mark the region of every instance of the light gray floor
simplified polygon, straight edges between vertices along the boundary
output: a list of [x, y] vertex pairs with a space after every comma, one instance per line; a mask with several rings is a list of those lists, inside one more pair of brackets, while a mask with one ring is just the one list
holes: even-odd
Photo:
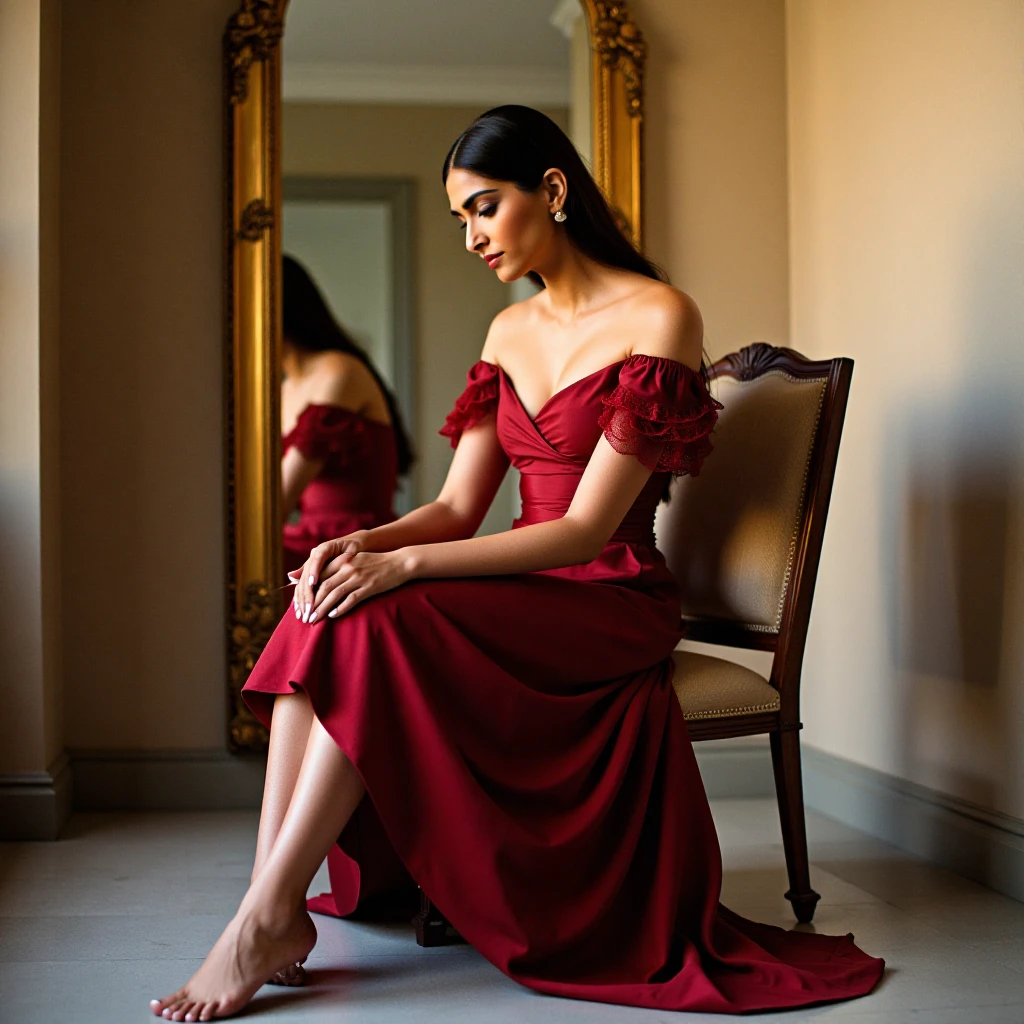
[[[255, 814], [76, 815], [63, 840], [52, 844], [0, 844], [0, 1021], [25, 1024], [146, 1022], [148, 998], [169, 993], [192, 973], [235, 908], [245, 888], [254, 846]], [[753, 1018], [759, 1022], [820, 1020], [882, 1024], [1022, 1024], [1024, 1020], [1024, 906], [821, 817], [809, 815], [814, 884], [822, 894], [814, 925], [820, 932], [853, 933], [864, 949], [888, 960], [887, 976], [873, 995], [848, 1003]], [[537, 1024], [720, 1021], [721, 1017], [670, 1014], [540, 997], [511, 982], [468, 947], [420, 950], [409, 927], [356, 924], [315, 916], [321, 939], [309, 962], [313, 983], [305, 990], [262, 989], [252, 1004], [256, 1018], [281, 1024], [368, 1022]], [[789, 927], [794, 923], [784, 899], [785, 871], [775, 805], [767, 799], [713, 803], [726, 865], [724, 903], [746, 916]], [[310, 891], [321, 891], [325, 878], [318, 877]]]

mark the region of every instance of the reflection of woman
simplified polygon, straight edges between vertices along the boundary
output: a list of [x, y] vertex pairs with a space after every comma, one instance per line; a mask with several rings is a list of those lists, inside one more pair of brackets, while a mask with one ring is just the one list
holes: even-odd
[[298, 522], [286, 522], [283, 529], [285, 570], [299, 569], [315, 546], [330, 539], [393, 521], [392, 505], [397, 476], [405, 474], [412, 461], [411, 450], [392, 395], [362, 349], [340, 327], [307, 271], [298, 261], [286, 255], [283, 270], [283, 306], [282, 463], [283, 511], [286, 518], [299, 505]]
[[[720, 906], [721, 859], [713, 822], [671, 678], [671, 653], [680, 639], [678, 589], [653, 541], [653, 514], [669, 475], [699, 472], [719, 408], [704, 386], [701, 317], [691, 299], [668, 286], [617, 230], [608, 206], [566, 137], [550, 120], [526, 107], [502, 107], [483, 115], [456, 141], [443, 167], [451, 210], [466, 231], [466, 246], [508, 282], [532, 271], [545, 290], [499, 314], [443, 431], [457, 448], [439, 499], [390, 524], [322, 544], [305, 565], [296, 595], [296, 617], [284, 616], [245, 687], [246, 699], [272, 733], [254, 880], [234, 919], [189, 985], [152, 1009], [187, 1008], [199, 1019], [240, 1009], [270, 973], [309, 955], [317, 933], [301, 901], [317, 867], [358, 808], [376, 813], [402, 862], [460, 933], [489, 960], [522, 984], [546, 993], [669, 1010], [736, 1012], [799, 1006], [866, 994], [879, 979], [884, 963], [861, 952], [850, 938], [791, 932], [745, 920]], [[473, 537], [511, 461], [521, 470], [522, 515], [506, 533]], [[351, 892], [333, 893], [338, 904], [351, 903]]]

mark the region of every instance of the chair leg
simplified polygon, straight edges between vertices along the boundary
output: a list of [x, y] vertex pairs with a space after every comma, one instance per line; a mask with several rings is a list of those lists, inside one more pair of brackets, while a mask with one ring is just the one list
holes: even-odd
[[809, 862], [802, 785], [799, 733], [795, 730], [770, 733], [771, 750], [783, 841], [790, 888], [785, 895], [792, 905], [798, 921], [807, 924], [812, 920], [820, 895], [810, 887]]
[[417, 942], [421, 947], [432, 947], [464, 943], [465, 941], [449, 923], [443, 915], [432, 903], [425, 893], [420, 889], [420, 911], [412, 918]]

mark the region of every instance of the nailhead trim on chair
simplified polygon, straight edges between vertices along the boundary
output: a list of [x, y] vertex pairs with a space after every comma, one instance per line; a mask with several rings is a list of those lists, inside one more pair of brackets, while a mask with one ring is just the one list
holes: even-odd
[[[780, 595], [774, 627], [753, 626], [747, 627], [757, 631], [778, 633], [782, 621], [786, 597], [791, 579], [802, 519], [805, 511], [809, 471], [814, 451], [813, 441], [809, 448], [802, 479], [801, 492], [788, 555], [786, 568]], [[812, 437], [816, 435], [820, 421], [820, 417], [827, 388], [827, 377], [817, 378], [797, 378], [780, 370], [775, 370], [764, 373], [761, 377], [780, 376], [794, 383], [820, 384], [819, 401], [812, 430]]]
[[714, 711], [702, 711], [683, 714], [685, 720], [700, 720], [729, 717], [736, 717], [750, 714], [775, 711], [779, 710], [780, 702], [778, 699], [768, 704], [726, 709]]

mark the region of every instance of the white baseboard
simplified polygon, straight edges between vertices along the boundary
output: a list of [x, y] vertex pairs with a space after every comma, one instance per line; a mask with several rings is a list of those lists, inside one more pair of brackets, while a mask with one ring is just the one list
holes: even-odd
[[0, 773], [0, 840], [55, 840], [69, 817], [72, 806], [72, 782], [69, 761], [66, 753], [62, 753], [47, 770]]
[[802, 757], [805, 801], [807, 807], [1013, 898], [1024, 901], [1024, 821], [983, 808], [902, 779], [857, 764], [805, 745]]

